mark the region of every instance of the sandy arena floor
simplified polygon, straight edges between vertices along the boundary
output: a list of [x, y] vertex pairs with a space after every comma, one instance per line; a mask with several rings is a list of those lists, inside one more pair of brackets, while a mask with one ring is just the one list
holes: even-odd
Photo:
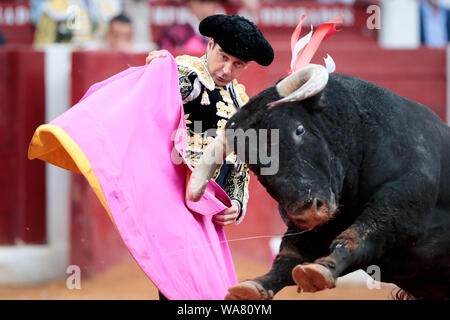
[[[71, 290], [67, 289], [65, 280], [38, 285], [22, 287], [14, 287], [0, 286], [0, 299], [38, 300], [43, 299], [136, 299], [158, 299], [157, 289], [133, 260], [110, 268], [96, 276], [82, 280], [80, 290]], [[370, 290], [365, 286], [342, 284], [335, 288], [312, 294], [308, 293], [298, 294], [295, 286], [284, 288], [274, 299], [294, 300], [298, 299], [311, 300], [323, 299], [344, 300], [391, 300], [391, 293], [396, 287], [389, 284], [382, 284], [381, 288]], [[245, 280], [268, 272], [268, 267], [263, 264], [241, 258], [235, 258], [235, 266], [239, 281]]]

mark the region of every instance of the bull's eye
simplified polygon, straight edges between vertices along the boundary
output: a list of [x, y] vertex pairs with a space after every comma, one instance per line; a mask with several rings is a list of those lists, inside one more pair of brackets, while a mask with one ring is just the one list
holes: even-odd
[[299, 125], [296, 130], [296, 135], [299, 136], [303, 135], [305, 133], [305, 129], [304, 129], [303, 125]]

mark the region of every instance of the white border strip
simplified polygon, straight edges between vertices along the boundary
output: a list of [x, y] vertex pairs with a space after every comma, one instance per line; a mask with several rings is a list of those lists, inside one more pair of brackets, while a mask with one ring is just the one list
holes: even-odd
[[[46, 164], [46, 200], [47, 206], [46, 211], [47, 245], [25, 245], [21, 244], [10, 246], [0, 246], [0, 284], [15, 285], [33, 284], [63, 278], [65, 275], [69, 260], [70, 239], [69, 234], [70, 208], [70, 172], [52, 165]], [[70, 90], [71, 48], [65, 45], [52, 45], [45, 49], [45, 72], [46, 122], [48, 123], [70, 107]]]

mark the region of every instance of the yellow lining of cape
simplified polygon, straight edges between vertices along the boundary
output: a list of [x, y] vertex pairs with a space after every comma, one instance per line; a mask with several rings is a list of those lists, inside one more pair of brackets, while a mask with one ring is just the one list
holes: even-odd
[[112, 221], [114, 221], [111, 214], [99, 182], [87, 157], [75, 141], [61, 128], [55, 125], [45, 124], [39, 126], [36, 130], [31, 141], [28, 152], [28, 158], [31, 160], [36, 158], [50, 163], [60, 167], [74, 172], [83, 174], [108, 214]]

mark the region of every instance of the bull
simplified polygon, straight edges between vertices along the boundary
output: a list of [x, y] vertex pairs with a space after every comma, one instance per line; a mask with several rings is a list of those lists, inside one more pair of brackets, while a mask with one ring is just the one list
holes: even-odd
[[[395, 298], [432, 299], [448, 299], [450, 295], [450, 128], [435, 114], [425, 106], [405, 98], [375, 84], [348, 75], [328, 74], [324, 67], [311, 64], [256, 95], [227, 122], [227, 130], [279, 129], [279, 141], [269, 141], [268, 145], [279, 146], [279, 171], [271, 175], [262, 175], [261, 170], [268, 165], [258, 160], [248, 164], [266, 190], [279, 203], [279, 213], [288, 227], [269, 273], [230, 287], [226, 299], [270, 299], [285, 286], [297, 285], [299, 292], [313, 292], [335, 287], [337, 278], [353, 271], [377, 264], [381, 271], [381, 281], [395, 283], [400, 289]], [[221, 151], [223, 159], [230, 152], [237, 149], [236, 138], [218, 135], [196, 167], [188, 183], [187, 198], [196, 201], [201, 197], [207, 183], [218, 165], [210, 158]], [[246, 141], [245, 153], [237, 155], [248, 163], [249, 151], [255, 148]]]

